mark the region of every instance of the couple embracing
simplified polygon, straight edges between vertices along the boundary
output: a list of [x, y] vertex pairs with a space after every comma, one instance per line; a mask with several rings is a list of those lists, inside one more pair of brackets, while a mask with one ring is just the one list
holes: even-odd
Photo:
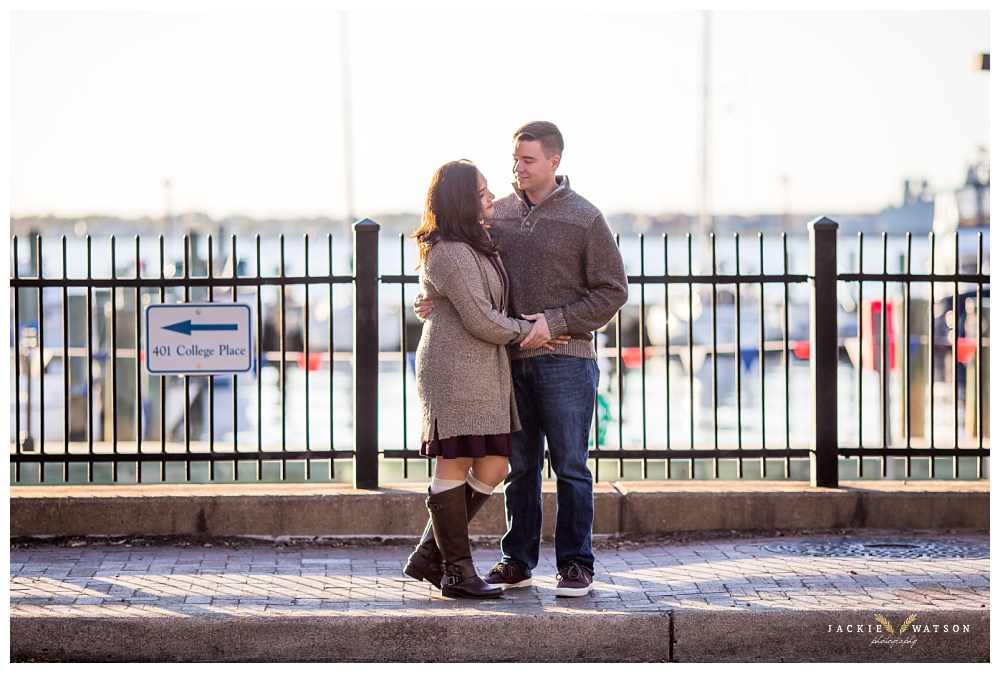
[[[538, 121], [524, 125], [513, 135], [514, 192], [495, 202], [482, 173], [469, 161], [448, 162], [435, 173], [428, 193], [421, 226], [414, 235], [419, 251], [421, 293], [415, 308], [424, 325], [416, 356], [418, 390], [423, 414], [421, 453], [436, 460], [426, 504], [430, 517], [420, 542], [405, 564], [405, 574], [438, 586], [446, 598], [495, 598], [505, 590], [530, 586], [539, 559], [542, 518], [542, 474], [546, 442], [557, 481], [556, 532], [557, 596], [583, 596], [590, 592], [594, 570], [592, 535], [594, 514], [593, 479], [588, 464], [588, 442], [599, 376], [593, 332], [607, 324], [627, 299], [627, 278], [615, 240], [600, 210], [570, 188], [568, 178], [556, 174], [564, 148], [561, 132], [553, 123]], [[467, 525], [503, 480], [507, 531], [500, 542], [502, 559], [482, 578], [473, 565]]]

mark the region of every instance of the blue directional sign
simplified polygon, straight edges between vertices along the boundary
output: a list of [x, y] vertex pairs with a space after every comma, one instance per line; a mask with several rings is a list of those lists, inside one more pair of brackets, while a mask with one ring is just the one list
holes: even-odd
[[147, 371], [151, 374], [205, 375], [234, 374], [250, 371], [253, 362], [251, 309], [248, 305], [228, 303], [185, 303], [181, 304], [152, 304], [146, 310], [145, 357]]

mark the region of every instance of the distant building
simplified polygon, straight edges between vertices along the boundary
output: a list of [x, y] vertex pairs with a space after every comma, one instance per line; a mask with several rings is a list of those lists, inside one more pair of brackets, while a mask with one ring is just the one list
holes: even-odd
[[911, 182], [907, 179], [904, 183], [903, 202], [897, 206], [889, 206], [880, 212], [877, 217], [875, 229], [879, 232], [883, 231], [891, 235], [902, 235], [909, 232], [915, 236], [928, 234], [932, 230], [934, 218], [934, 197], [929, 191], [927, 182], [922, 180], [919, 192], [912, 189]]
[[982, 257], [983, 271], [989, 272], [990, 200], [990, 175], [988, 154], [983, 150], [978, 158], [968, 169], [964, 184], [960, 188], [939, 191], [935, 196], [933, 230], [945, 247], [936, 260], [939, 272], [955, 272], [954, 263], [956, 255], [953, 236], [958, 235], [958, 271], [972, 273], [979, 271], [980, 245]]

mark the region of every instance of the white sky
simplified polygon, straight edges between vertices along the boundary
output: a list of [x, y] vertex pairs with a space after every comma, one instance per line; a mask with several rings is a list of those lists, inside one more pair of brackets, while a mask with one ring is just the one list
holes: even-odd
[[[347, 216], [341, 69], [341, 14], [335, 11], [18, 11], [10, 14], [10, 214], [162, 216], [166, 199], [164, 180], [170, 178], [172, 211], [203, 211], [215, 216]], [[444, 161], [463, 157], [477, 161], [497, 195], [508, 193], [511, 132], [524, 121], [544, 118], [558, 123], [568, 143], [562, 168], [577, 189], [606, 212], [698, 211], [702, 65], [702, 13], [697, 11], [535, 11], [526, 23], [524, 9], [352, 11], [349, 16], [356, 216], [420, 210], [431, 174]], [[990, 50], [988, 11], [775, 12], [712, 12], [710, 207], [717, 213], [876, 211], [901, 199], [903, 178], [927, 179], [933, 189], [958, 186], [978, 147], [989, 145], [989, 74], [972, 69], [974, 55]]]

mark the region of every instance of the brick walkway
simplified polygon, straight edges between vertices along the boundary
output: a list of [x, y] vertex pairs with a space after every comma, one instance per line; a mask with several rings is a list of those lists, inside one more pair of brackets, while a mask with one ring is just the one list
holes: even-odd
[[[266, 542], [222, 543], [212, 546], [100, 544], [11, 548], [10, 612], [12, 625], [26, 619], [125, 618], [295, 618], [522, 615], [566, 616], [723, 611], [749, 619], [777, 611], [801, 614], [810, 611], [897, 614], [981, 611], [989, 619], [989, 559], [804, 557], [765, 550], [763, 545], [829, 541], [843, 536], [816, 536], [643, 541], [608, 540], [598, 543], [595, 585], [590, 597], [555, 598], [554, 551], [546, 543], [533, 588], [509, 591], [502, 599], [490, 601], [456, 601], [442, 598], [431, 585], [402, 577], [401, 570], [409, 547], [393, 544], [283, 544]], [[870, 532], [850, 536], [854, 541], [927, 541], [988, 545], [989, 534], [911, 534]], [[475, 562], [484, 574], [498, 558], [493, 541], [476, 546]]]

